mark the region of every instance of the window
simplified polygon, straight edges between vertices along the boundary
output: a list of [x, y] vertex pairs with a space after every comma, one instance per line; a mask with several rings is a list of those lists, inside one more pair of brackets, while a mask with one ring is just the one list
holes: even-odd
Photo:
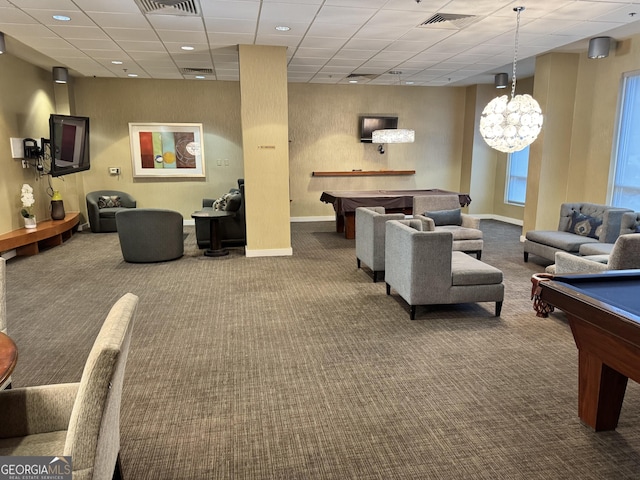
[[525, 201], [529, 153], [529, 145], [522, 150], [508, 154], [507, 163], [507, 173], [505, 197], [505, 202], [511, 204], [524, 205]]
[[615, 168], [611, 205], [628, 208], [640, 212], [640, 137], [637, 132], [640, 128], [640, 72], [634, 72], [624, 76], [618, 116], [617, 135], [614, 152]]

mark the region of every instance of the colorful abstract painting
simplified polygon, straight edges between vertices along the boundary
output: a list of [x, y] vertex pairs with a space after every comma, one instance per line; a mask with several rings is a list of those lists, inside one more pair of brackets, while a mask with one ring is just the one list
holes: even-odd
[[202, 124], [145, 124], [129, 123], [132, 157], [133, 173], [134, 177], [205, 177], [202, 138]]

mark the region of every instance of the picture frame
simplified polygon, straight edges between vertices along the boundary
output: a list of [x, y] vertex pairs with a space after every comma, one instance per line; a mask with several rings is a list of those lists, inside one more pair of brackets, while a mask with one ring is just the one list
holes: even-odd
[[203, 141], [203, 129], [201, 123], [129, 123], [129, 132], [131, 147], [132, 170], [134, 178], [161, 178], [166, 177], [199, 178], [205, 177], [205, 167]]

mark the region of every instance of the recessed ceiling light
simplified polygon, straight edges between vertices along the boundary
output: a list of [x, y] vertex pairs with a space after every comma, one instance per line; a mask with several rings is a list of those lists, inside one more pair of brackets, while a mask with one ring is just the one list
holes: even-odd
[[195, 49], [195, 47], [186, 45], [184, 46], [182, 46], [181, 49], [187, 51], [191, 51]]
[[138, 75], [134, 73], [130, 73], [129, 72], [128, 77], [138, 77]]
[[53, 15], [53, 19], [60, 21], [69, 21], [72, 19], [68, 16], [64, 15], [59, 15], [59, 14], [57, 15]]
[[281, 25], [279, 25], [275, 27], [275, 30], [284, 32], [285, 31], [289, 31], [291, 28], [287, 26]]
[[121, 65], [124, 63], [121, 61], [115, 60], [111, 62], [112, 64], [117, 65]]
[[412, 81], [406, 81], [405, 84], [408, 85], [412, 85], [415, 83]]
[[355, 84], [359, 82], [356, 80], [349, 80], [349, 83]]
[[202, 75], [196, 75], [195, 78], [198, 79], [205, 79], [206, 77]]

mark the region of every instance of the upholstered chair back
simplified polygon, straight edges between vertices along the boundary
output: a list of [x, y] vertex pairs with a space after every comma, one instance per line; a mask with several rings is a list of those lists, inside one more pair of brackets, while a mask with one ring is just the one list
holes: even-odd
[[71, 415], [63, 455], [73, 457], [73, 479], [111, 480], [120, 448], [120, 431], [119, 427], [122, 386], [138, 300], [136, 295], [129, 293], [116, 302], [110, 311], [96, 339], [87, 359]]
[[640, 228], [640, 212], [627, 212], [622, 215], [620, 235], [635, 233], [640, 233], [638, 229]]
[[608, 266], [608, 270], [619, 270], [636, 269], [640, 268], [640, 233], [634, 233], [632, 234], [626, 234], [619, 236], [614, 245], [609, 257]]
[[415, 196], [413, 199], [413, 215], [421, 215], [428, 211], [454, 210], [460, 207], [459, 195], [454, 195], [444, 194], [442, 195], [435, 195]]
[[389, 221], [386, 225], [386, 248], [385, 281], [396, 289], [410, 305], [427, 303], [424, 298], [426, 292], [431, 297], [448, 298], [452, 283], [452, 247], [453, 237], [450, 232], [422, 231], [406, 224], [406, 221]]
[[377, 281], [378, 272], [384, 272], [385, 256], [385, 225], [387, 221], [404, 219], [405, 215], [401, 213], [389, 214], [385, 214], [385, 207], [357, 207], [355, 213], [356, 236], [355, 243], [356, 256], [359, 268], [361, 261], [373, 271], [374, 281]]

